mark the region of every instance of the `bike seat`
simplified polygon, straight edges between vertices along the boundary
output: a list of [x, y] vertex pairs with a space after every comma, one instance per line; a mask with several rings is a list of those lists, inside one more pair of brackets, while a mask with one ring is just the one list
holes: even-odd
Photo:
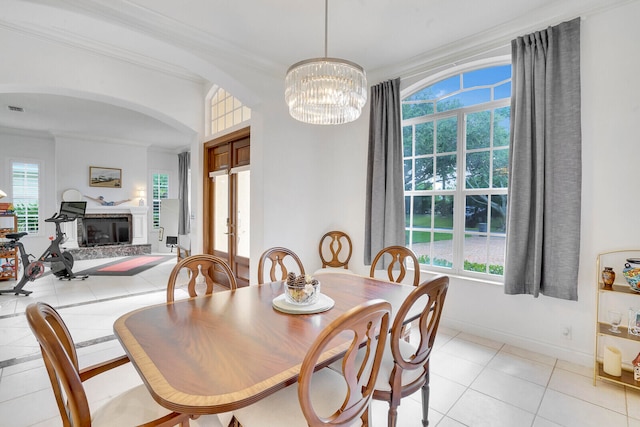
[[7, 238], [16, 241], [20, 239], [22, 237], [28, 234], [27, 232], [20, 232], [18, 233], [9, 233], [4, 236]]

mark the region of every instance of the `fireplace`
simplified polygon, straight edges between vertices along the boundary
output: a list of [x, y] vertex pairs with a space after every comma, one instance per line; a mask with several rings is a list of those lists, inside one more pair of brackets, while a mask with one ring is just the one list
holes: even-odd
[[80, 247], [87, 247], [111, 245], [122, 245], [131, 244], [132, 240], [132, 215], [123, 213], [121, 214], [93, 214], [87, 215], [83, 218], [79, 218], [77, 222], [77, 227], [78, 243]]
[[[68, 249], [79, 248], [107, 248], [111, 246], [115, 249], [131, 245], [148, 245], [147, 216], [148, 206], [120, 206], [88, 206], [84, 217], [71, 222], [62, 223], [61, 228], [68, 238], [63, 247]], [[94, 227], [88, 230], [88, 225]], [[107, 244], [107, 240], [112, 241]]]

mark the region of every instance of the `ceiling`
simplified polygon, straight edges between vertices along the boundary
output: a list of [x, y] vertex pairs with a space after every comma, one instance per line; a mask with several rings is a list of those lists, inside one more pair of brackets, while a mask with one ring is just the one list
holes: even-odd
[[[0, 127], [14, 128], [57, 137], [86, 138], [146, 146], [152, 146], [159, 149], [176, 150], [189, 146], [191, 134], [183, 130], [179, 130], [165, 122], [133, 110], [116, 106], [108, 103], [67, 96], [37, 93], [0, 93]], [[22, 108], [24, 111], [9, 110], [9, 106]]]
[[[225, 85], [223, 74], [250, 88], [256, 74], [282, 78], [290, 65], [301, 60], [324, 55], [325, 3], [321, 0], [119, 0], [4, 0], [0, 17], [0, 27], [45, 38], [49, 40], [142, 64], [206, 84], [217, 83]], [[370, 83], [391, 77], [411, 75], [426, 64], [432, 68], [494, 48], [507, 46], [509, 40], [525, 32], [538, 30], [578, 16], [585, 16], [632, 0], [331, 0], [329, 4], [328, 27], [328, 56], [347, 59], [365, 67]], [[131, 109], [102, 102], [57, 95], [39, 96], [32, 93], [0, 94], [0, 125], [70, 135], [102, 135], [106, 138], [129, 140], [169, 149], [189, 145], [193, 133]], [[25, 115], [8, 110], [8, 104], [25, 108]], [[11, 65], [5, 61], [0, 61], [0, 67]]]

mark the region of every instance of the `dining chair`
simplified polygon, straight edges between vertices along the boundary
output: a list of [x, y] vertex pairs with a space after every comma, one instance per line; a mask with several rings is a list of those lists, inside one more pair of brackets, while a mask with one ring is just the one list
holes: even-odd
[[[302, 263], [299, 257], [294, 252], [287, 248], [281, 247], [273, 247], [268, 249], [261, 255], [258, 266], [258, 284], [265, 284], [265, 279], [264, 275], [267, 267], [267, 261], [270, 261], [269, 274], [268, 278], [272, 282], [286, 279], [288, 273], [287, 264], [291, 267], [295, 263], [299, 270], [298, 275], [304, 275], [305, 271]], [[280, 269], [280, 277], [277, 276], [277, 270]]]
[[[429, 362], [440, 320], [449, 282], [449, 276], [438, 275], [430, 280], [423, 282], [406, 298], [395, 316], [390, 335], [390, 344], [385, 350], [373, 397], [374, 399], [388, 402], [389, 406], [388, 417], [388, 427], [395, 427], [397, 422], [397, 409], [402, 398], [408, 396], [421, 389], [422, 405], [422, 426], [428, 426], [429, 390]], [[406, 342], [403, 338], [403, 325], [409, 316], [414, 316], [416, 309], [420, 310], [418, 322], [418, 343]]]
[[64, 427], [87, 427], [139, 425], [168, 427], [178, 425], [189, 426], [189, 415], [169, 411], [155, 402], [143, 384], [127, 391], [113, 398], [96, 410], [91, 413], [83, 382], [100, 374], [129, 362], [129, 358], [125, 355], [94, 365], [80, 369], [76, 350], [70, 332], [57, 311], [45, 302], [31, 303], [26, 309], [26, 317], [29, 325], [39, 343], [44, 362], [53, 390]]
[[352, 255], [352, 243], [350, 237], [345, 232], [334, 230], [324, 234], [320, 240], [319, 245], [319, 253], [322, 264], [322, 268], [340, 268], [348, 270], [348, 264]]
[[411, 260], [413, 264], [413, 286], [417, 286], [420, 282], [420, 271], [418, 259], [411, 249], [401, 246], [388, 246], [379, 251], [372, 262], [370, 270], [370, 277], [375, 278], [375, 273], [378, 263], [383, 263], [383, 267], [386, 266], [388, 280], [397, 283], [401, 283], [404, 279], [408, 271], [407, 264], [407, 260]]
[[[297, 383], [287, 387], [247, 407], [234, 411], [234, 416], [243, 427], [254, 427], [271, 426], [304, 427], [369, 425], [370, 404], [388, 334], [379, 331], [388, 331], [391, 307], [388, 302], [380, 299], [368, 301], [342, 314], [323, 329], [308, 351], [302, 363]], [[335, 371], [328, 368], [316, 370], [319, 359], [325, 352], [330, 350], [337, 343], [344, 343], [339, 347], [346, 350], [341, 371]], [[357, 360], [358, 350], [361, 344], [367, 349], [365, 356]]]
[[216, 283], [227, 286], [234, 291], [237, 287], [237, 281], [235, 276], [228, 264], [223, 259], [213, 255], [205, 254], [200, 254], [187, 257], [176, 264], [172, 270], [168, 280], [167, 289], [167, 302], [173, 302], [175, 299], [175, 294], [176, 284], [180, 273], [183, 269], [187, 270], [189, 279], [187, 286], [189, 297], [194, 297], [198, 296], [198, 289], [199, 277], [203, 277], [206, 287], [204, 291], [204, 295], [208, 295], [212, 294]]

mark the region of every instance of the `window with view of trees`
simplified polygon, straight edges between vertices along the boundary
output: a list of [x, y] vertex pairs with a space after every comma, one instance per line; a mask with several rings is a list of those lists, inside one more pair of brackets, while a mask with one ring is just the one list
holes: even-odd
[[33, 234], [39, 233], [39, 187], [40, 167], [38, 163], [16, 162], [12, 162], [12, 201], [18, 221], [18, 231]]
[[402, 99], [406, 234], [406, 245], [414, 251], [422, 264], [467, 275], [483, 274], [503, 276], [506, 227], [510, 118], [511, 65], [500, 65], [457, 74], [421, 88]]
[[153, 228], [160, 228], [160, 207], [161, 199], [165, 199], [168, 198], [169, 190], [169, 175], [165, 173], [153, 173], [152, 178], [153, 182], [152, 187], [153, 195], [152, 204], [153, 213], [152, 211], [153, 221]]

